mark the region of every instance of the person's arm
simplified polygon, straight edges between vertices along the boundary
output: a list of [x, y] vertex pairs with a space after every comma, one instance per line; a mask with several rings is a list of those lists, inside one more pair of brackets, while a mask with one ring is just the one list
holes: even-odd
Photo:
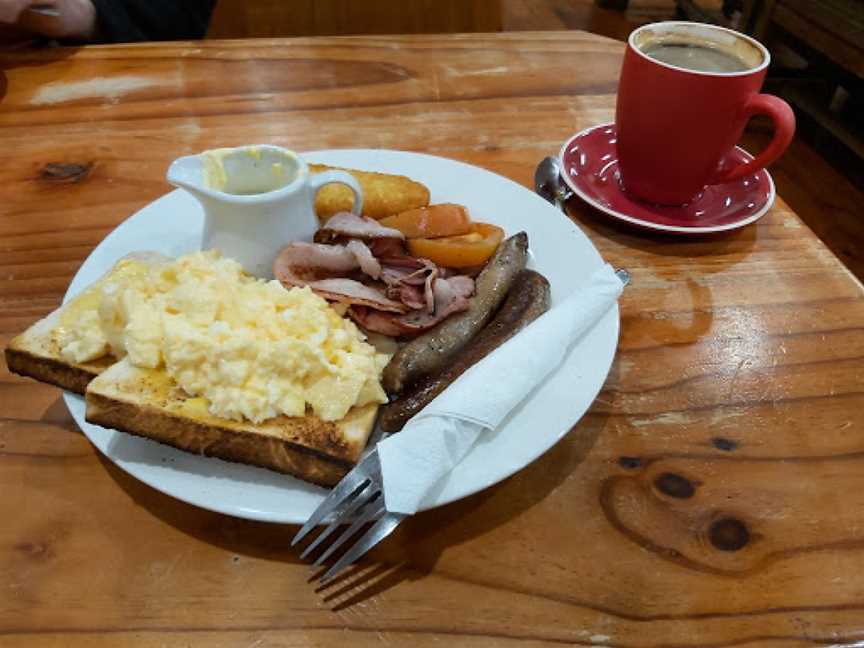
[[[61, 40], [108, 42], [128, 42], [154, 40], [183, 40], [204, 38], [216, 0], [0, 0], [0, 41], [9, 40], [5, 35], [15, 35], [19, 41], [22, 36], [39, 36]], [[57, 11], [58, 16], [48, 16], [28, 11], [28, 7], [35, 4], [49, 6]]]
[[121, 42], [155, 40], [182, 40], [204, 38], [210, 18], [216, 0], [92, 0], [97, 16], [98, 40], [102, 42]]
[[[96, 10], [90, 0], [0, 0], [0, 24], [19, 34], [37, 35], [50, 38], [87, 41], [94, 36], [96, 23]], [[55, 9], [58, 16], [48, 16], [29, 11], [29, 7], [36, 4]]]
[[9, 25], [14, 24], [18, 21], [21, 15], [31, 4], [33, 0], [0, 0], [0, 23]]

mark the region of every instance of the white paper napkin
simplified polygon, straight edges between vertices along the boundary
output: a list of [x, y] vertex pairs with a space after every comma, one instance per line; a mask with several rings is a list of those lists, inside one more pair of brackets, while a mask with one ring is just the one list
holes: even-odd
[[495, 430], [506, 416], [539, 384], [561, 364], [571, 346], [593, 327], [617, 300], [624, 286], [608, 264], [593, 274], [566, 299], [472, 367], [406, 424], [402, 431], [381, 441], [377, 447], [381, 464], [386, 507], [387, 511], [414, 514], [431, 488], [458, 464], [485, 430]]

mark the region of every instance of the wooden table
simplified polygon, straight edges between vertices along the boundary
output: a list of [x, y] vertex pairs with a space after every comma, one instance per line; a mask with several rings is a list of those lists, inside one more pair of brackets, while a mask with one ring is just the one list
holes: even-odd
[[[0, 397], [0, 645], [17, 647], [433, 645], [484, 646], [583, 644], [619, 646], [795, 646], [864, 640], [864, 290], [780, 200], [757, 225], [723, 237], [683, 240], [622, 229], [577, 203], [570, 213], [611, 263], [629, 268], [634, 280], [622, 300], [622, 333], [617, 361], [593, 408], [566, 439], [516, 476], [469, 499], [417, 516], [331, 587], [316, 586], [287, 543], [297, 528], [247, 522], [192, 508], [137, 482], [99, 456], [76, 428], [55, 389], [2, 373]], [[169, 160], [216, 145], [271, 142], [295, 148], [382, 147], [425, 151], [481, 165], [530, 186], [535, 164], [572, 132], [612, 118], [622, 44], [579, 32], [482, 36], [357, 38], [100, 47], [6, 56], [0, 119], [0, 328], [3, 341], [58, 305], [70, 278], [91, 249], [122, 219], [169, 189], [162, 178]]]

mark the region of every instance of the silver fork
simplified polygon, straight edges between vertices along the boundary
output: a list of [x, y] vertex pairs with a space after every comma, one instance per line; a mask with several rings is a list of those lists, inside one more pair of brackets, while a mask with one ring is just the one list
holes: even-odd
[[321, 565], [358, 532], [365, 524], [374, 523], [328, 570], [319, 580], [323, 583], [331, 579], [366, 553], [392, 532], [407, 515], [387, 512], [384, 503], [380, 462], [376, 449], [374, 449], [338, 483], [314, 512], [292, 540], [291, 545], [295, 546], [316, 526], [330, 520], [328, 525], [302, 552], [301, 559], [305, 559], [324, 543], [339, 527], [348, 524], [348, 528], [328, 546], [314, 562], [314, 566]]

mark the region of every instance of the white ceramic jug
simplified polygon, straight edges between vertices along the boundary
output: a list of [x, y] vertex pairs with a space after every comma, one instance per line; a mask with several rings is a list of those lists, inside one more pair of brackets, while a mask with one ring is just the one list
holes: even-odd
[[348, 186], [354, 194], [352, 213], [362, 213], [363, 198], [361, 188], [354, 177], [343, 171], [328, 171], [311, 176], [306, 163], [296, 153], [270, 144], [210, 150], [198, 155], [182, 157], [172, 162], [167, 173], [168, 182], [190, 192], [202, 205], [205, 215], [202, 249], [219, 249], [223, 255], [239, 261], [247, 272], [258, 277], [272, 278], [272, 264], [279, 250], [290, 241], [311, 241], [319, 225], [314, 209], [315, 196], [326, 184], [339, 183]]

